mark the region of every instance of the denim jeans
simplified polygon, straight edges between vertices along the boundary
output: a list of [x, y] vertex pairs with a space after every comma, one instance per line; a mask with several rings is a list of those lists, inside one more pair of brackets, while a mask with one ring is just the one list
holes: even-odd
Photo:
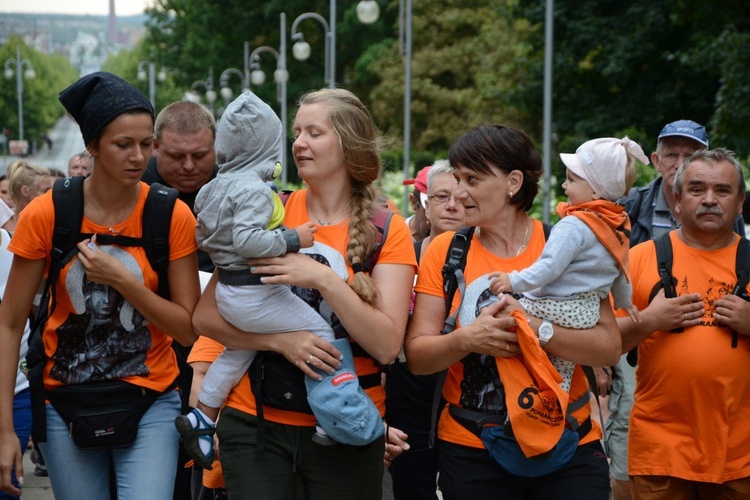
[[[27, 389], [16, 394], [14, 398], [13, 417], [14, 428], [20, 442], [22, 453], [25, 452], [31, 431], [31, 412], [30, 391]], [[0, 500], [16, 500], [20, 498], [19, 496], [11, 495], [0, 491]], [[19, 486], [15, 475], [15, 471], [12, 471], [11, 476], [12, 482], [15, 486]]]
[[178, 391], [169, 391], [157, 399], [140, 421], [136, 441], [130, 447], [107, 450], [82, 450], [77, 447], [70, 436], [68, 426], [51, 405], [47, 404], [47, 442], [40, 445], [48, 470], [56, 500], [100, 500], [109, 498], [109, 469], [112, 462], [116, 476], [118, 500], [172, 499], [179, 444], [179, 434], [174, 425], [175, 418], [180, 414], [181, 404]]

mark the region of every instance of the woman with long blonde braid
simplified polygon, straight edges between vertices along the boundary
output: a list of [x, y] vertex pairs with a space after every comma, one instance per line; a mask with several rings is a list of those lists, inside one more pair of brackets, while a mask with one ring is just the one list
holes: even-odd
[[[367, 261], [377, 241], [377, 229], [372, 221], [374, 212], [384, 209], [377, 204], [378, 192], [374, 184], [380, 173], [377, 133], [369, 113], [357, 97], [344, 89], [326, 89], [308, 93], [301, 98], [293, 127], [294, 136], [293, 153], [298, 172], [308, 188], [294, 192], [286, 203], [285, 225], [292, 228], [311, 220], [317, 227], [314, 246], [282, 257], [255, 260], [252, 272], [267, 274], [263, 283], [286, 283], [330, 324], [337, 337], [351, 340], [356, 374], [369, 396], [383, 415], [385, 394], [380, 382], [379, 366], [389, 363], [399, 354], [408, 315], [409, 297], [416, 266], [410, 235], [402, 218], [394, 213], [376, 262], [369, 267]], [[304, 383], [305, 376], [319, 379], [322, 372], [332, 373], [341, 366], [339, 349], [309, 332], [261, 335], [244, 333], [225, 322], [217, 312], [214, 296], [215, 276], [202, 296], [193, 318], [195, 328], [230, 348], [272, 351], [283, 356], [265, 356], [282, 360], [284, 379], [291, 378], [290, 387], [283, 386], [281, 377], [271, 376], [267, 365], [260, 391], [264, 424], [260, 423], [259, 409], [250, 384], [254, 369], [233, 389], [217, 425], [223, 470], [229, 497], [283, 499], [381, 499], [385, 439], [382, 435], [365, 446], [321, 446], [311, 440], [316, 418], [308, 411], [284, 407], [271, 401]]]

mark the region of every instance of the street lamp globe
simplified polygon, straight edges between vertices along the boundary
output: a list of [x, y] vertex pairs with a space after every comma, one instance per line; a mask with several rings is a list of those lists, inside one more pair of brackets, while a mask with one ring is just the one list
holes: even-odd
[[215, 102], [217, 98], [217, 92], [211, 89], [206, 92], [206, 98], [209, 104], [211, 104]]
[[274, 71], [274, 81], [279, 84], [283, 83], [288, 81], [288, 77], [289, 75], [287, 70], [282, 69], [278, 69]]
[[145, 70], [141, 69], [139, 69], [137, 75], [138, 80], [143, 81], [144, 81], [148, 78], [147, 77]]
[[233, 92], [231, 88], [227, 86], [220, 88], [220, 93], [222, 98], [227, 101], [229, 101], [233, 96]]
[[294, 44], [292, 48], [293, 55], [297, 60], [302, 61], [306, 60], [310, 57], [311, 53], [311, 46], [303, 39]]
[[251, 72], [251, 82], [252, 84], [257, 86], [262, 85], [265, 81], [266, 77], [265, 72], [259, 69], [256, 69]]
[[159, 72], [157, 76], [158, 80], [161, 82], [167, 81], [166, 80], [167, 78], [167, 74], [166, 70], [162, 68]]
[[200, 103], [200, 96], [196, 91], [190, 90], [192, 91], [186, 91], [184, 95], [184, 100], [191, 102], [198, 103]]
[[35, 72], [33, 68], [27, 68], [24, 74], [25, 77], [29, 79], [34, 79], [35, 77]]
[[358, 20], [364, 24], [371, 24], [378, 20], [380, 12], [380, 8], [378, 4], [375, 0], [362, 0], [357, 5], [356, 11]]
[[6, 68], [4, 73], [6, 79], [10, 79], [13, 78], [14, 74], [13, 70], [9, 68]]

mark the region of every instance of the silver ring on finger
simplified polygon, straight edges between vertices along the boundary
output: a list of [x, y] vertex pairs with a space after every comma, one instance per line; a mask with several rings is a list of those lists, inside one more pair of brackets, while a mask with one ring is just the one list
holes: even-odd
[[687, 322], [688, 318], [688, 313], [685, 313], [685, 319]]
[[510, 346], [509, 342], [506, 342], [505, 350], [508, 352], [510, 352]]
[[314, 356], [314, 355], [311, 354], [307, 361], [306, 362], [307, 364], [311, 364], [312, 360]]

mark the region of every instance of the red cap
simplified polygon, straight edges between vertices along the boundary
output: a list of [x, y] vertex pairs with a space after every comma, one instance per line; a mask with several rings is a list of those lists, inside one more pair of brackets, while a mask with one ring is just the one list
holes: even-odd
[[407, 179], [403, 181], [403, 185], [414, 185], [416, 190], [422, 193], [427, 193], [427, 179], [428, 173], [432, 166], [426, 166], [419, 171], [415, 179]]

